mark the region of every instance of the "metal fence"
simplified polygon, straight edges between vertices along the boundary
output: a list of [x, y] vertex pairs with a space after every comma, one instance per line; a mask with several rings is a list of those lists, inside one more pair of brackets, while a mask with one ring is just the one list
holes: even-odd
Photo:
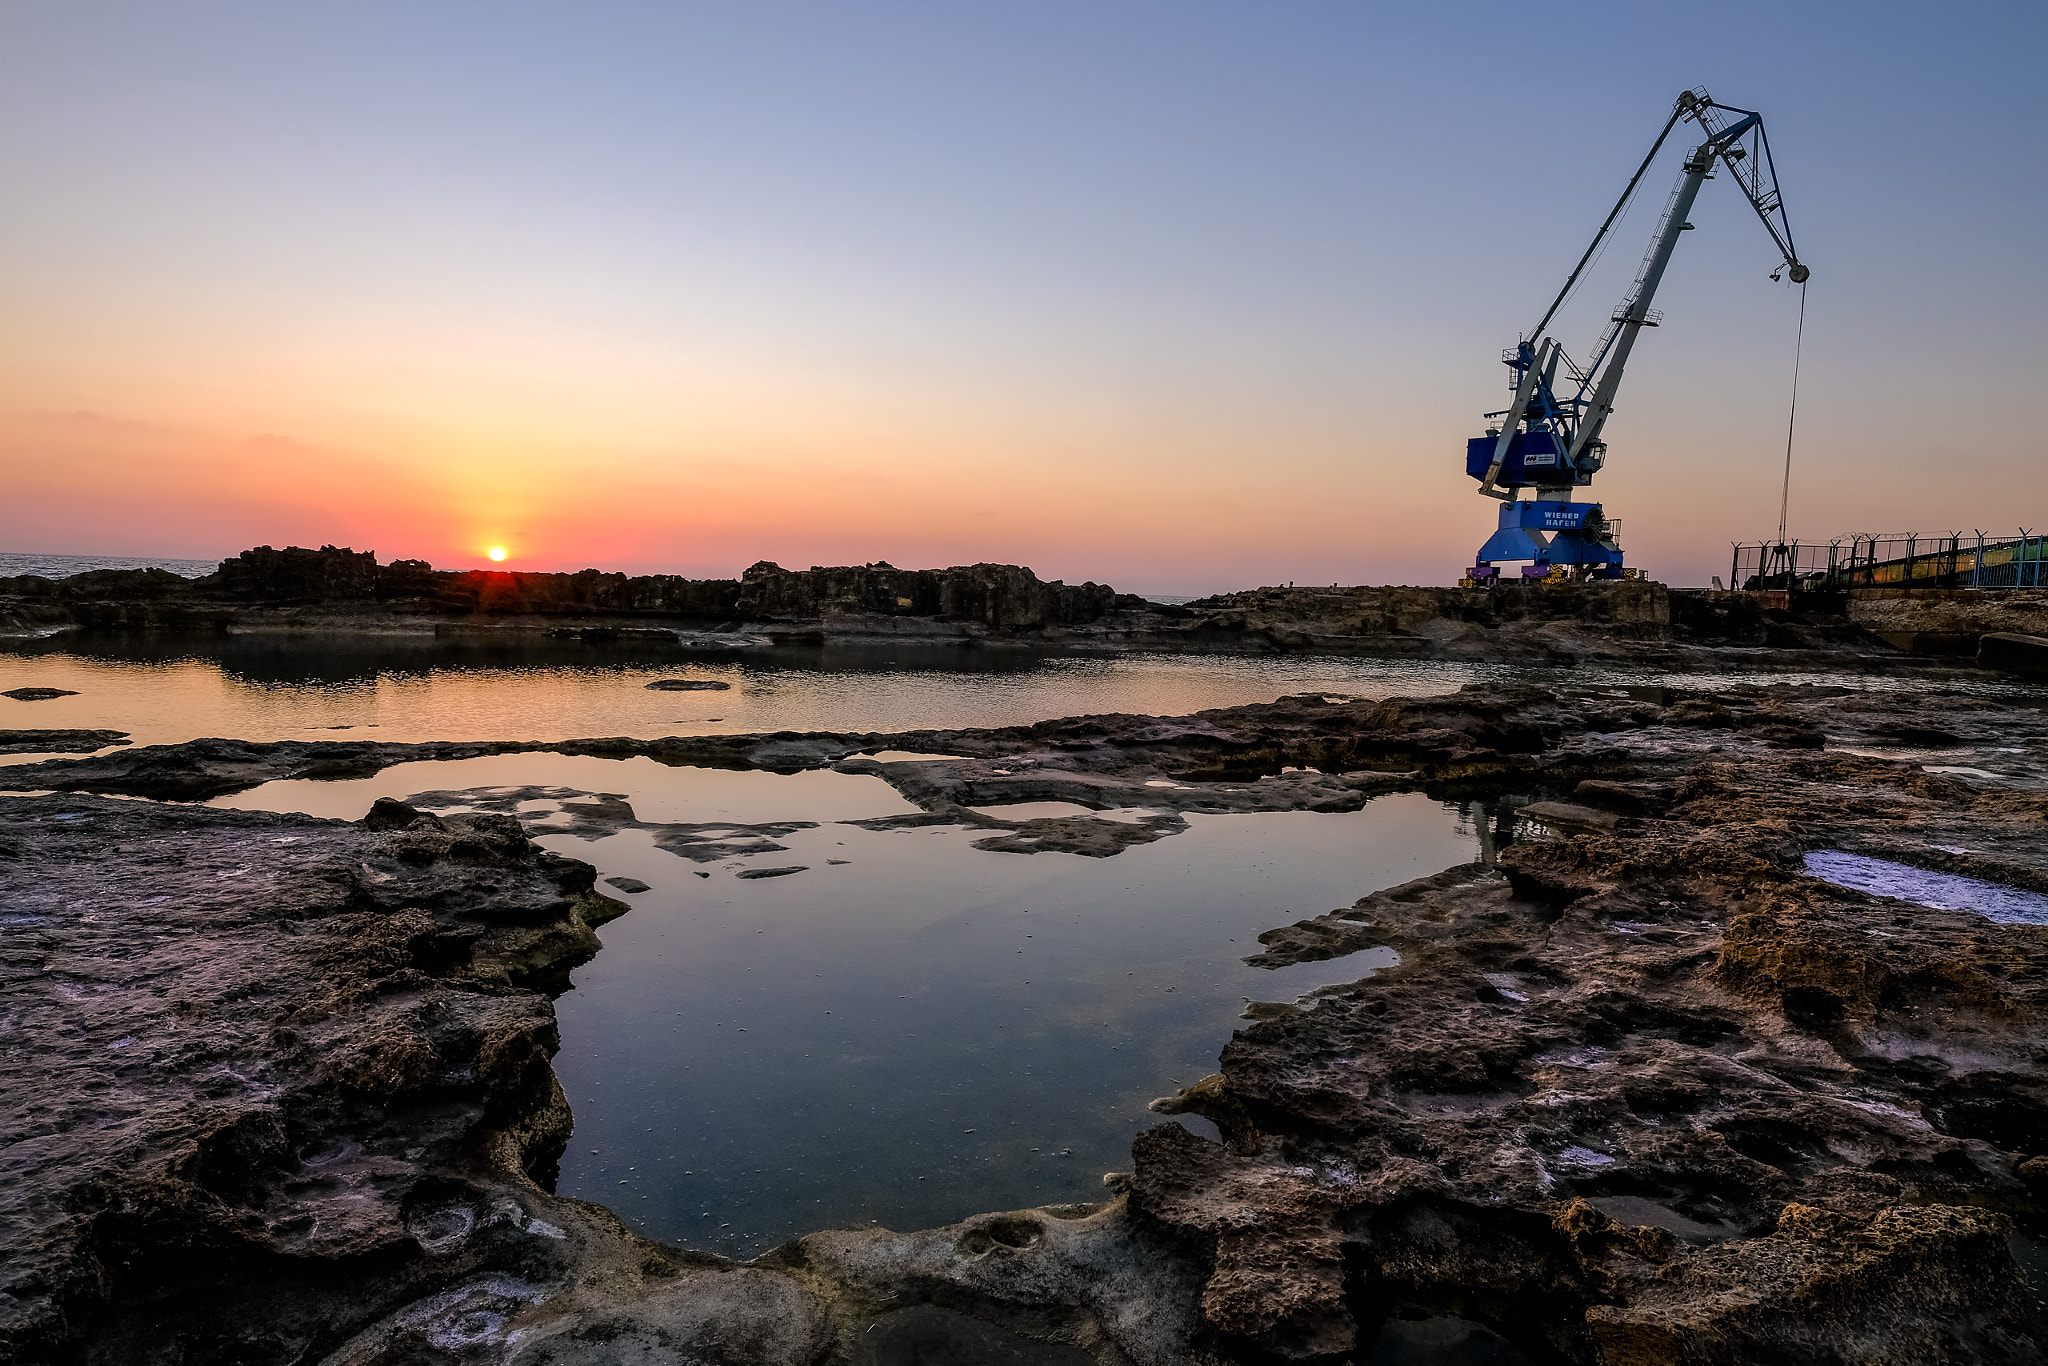
[[1983, 532], [1926, 537], [1913, 533], [1854, 535], [1825, 543], [1775, 542], [1736, 543], [1731, 564], [1730, 586], [1751, 590], [1820, 590], [1871, 587], [1927, 588], [2015, 588], [2048, 587], [2048, 536], [2022, 529], [2014, 536], [1986, 536]]

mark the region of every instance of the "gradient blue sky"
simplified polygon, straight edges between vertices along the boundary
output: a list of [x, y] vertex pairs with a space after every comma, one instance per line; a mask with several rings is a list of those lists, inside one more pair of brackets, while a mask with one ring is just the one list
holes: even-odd
[[[2044, 312], [2042, 75], [2043, 5], [910, 4], [44, 3], [0, 2], [0, 153], [10, 194], [0, 228], [1, 547], [211, 557], [255, 543], [343, 543], [460, 566], [503, 543], [517, 566], [731, 574], [748, 563], [1013, 561], [1139, 591], [1192, 592], [1285, 581], [1450, 582], [1492, 525], [1461, 469], [1463, 442], [1502, 401], [1499, 351], [1535, 321], [1684, 86], [1765, 112], [1810, 287], [1792, 527], [1801, 536], [2048, 524], [2048, 470], [2032, 372]], [[1724, 570], [1728, 542], [1774, 529], [1797, 293], [1767, 280], [1776, 254], [1731, 184], [1707, 186], [1608, 430], [1611, 462], [1596, 484], [1635, 562], [1678, 585]], [[1581, 350], [1623, 290], [1677, 167], [1676, 139], [1562, 331]]]

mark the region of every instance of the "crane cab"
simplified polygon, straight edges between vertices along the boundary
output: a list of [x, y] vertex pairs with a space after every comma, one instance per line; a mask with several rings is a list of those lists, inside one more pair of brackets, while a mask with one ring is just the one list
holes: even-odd
[[[1554, 487], [1576, 482], [1568, 465], [1562, 438], [1554, 431], [1517, 431], [1512, 437], [1500, 472], [1493, 482], [1496, 487], [1510, 489], [1538, 486]], [[1476, 480], [1484, 481], [1491, 467], [1498, 442], [1498, 432], [1468, 440], [1467, 473]]]

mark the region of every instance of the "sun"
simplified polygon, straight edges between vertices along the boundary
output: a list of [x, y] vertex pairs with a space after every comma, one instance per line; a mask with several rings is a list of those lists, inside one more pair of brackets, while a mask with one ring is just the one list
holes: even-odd
[[488, 552], [489, 558], [495, 562], [502, 562], [506, 557], [507, 551], [501, 547], [493, 547]]

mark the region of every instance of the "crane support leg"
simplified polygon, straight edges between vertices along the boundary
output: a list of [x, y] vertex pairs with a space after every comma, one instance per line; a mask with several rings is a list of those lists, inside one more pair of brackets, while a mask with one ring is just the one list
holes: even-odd
[[1609, 539], [1601, 504], [1537, 500], [1505, 503], [1499, 508], [1499, 527], [1480, 549], [1468, 577], [1476, 583], [1490, 583], [1499, 580], [1498, 561], [1532, 561], [1520, 571], [1524, 579], [1543, 579], [1559, 567], [1568, 567], [1596, 578], [1622, 579], [1624, 553]]

